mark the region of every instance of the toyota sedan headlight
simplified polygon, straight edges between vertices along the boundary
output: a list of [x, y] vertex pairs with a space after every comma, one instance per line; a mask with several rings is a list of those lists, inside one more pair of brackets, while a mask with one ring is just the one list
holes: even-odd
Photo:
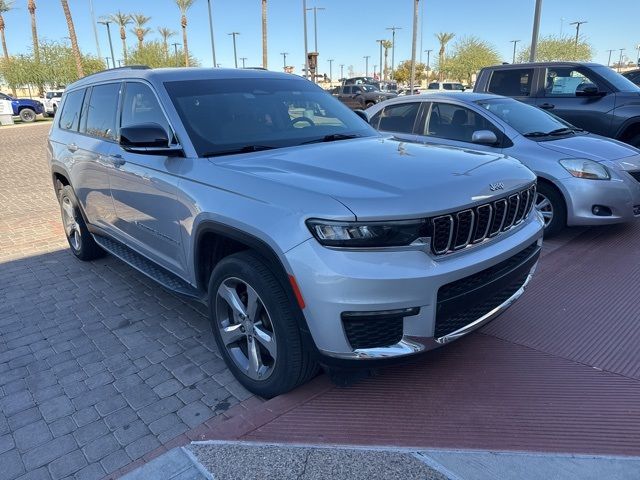
[[609, 173], [605, 167], [594, 161], [587, 159], [563, 159], [558, 162], [573, 176], [578, 178], [598, 180], [608, 180], [611, 178]]
[[325, 246], [348, 248], [373, 248], [407, 246], [428, 235], [427, 230], [427, 224], [425, 220], [418, 220], [383, 222], [338, 222], [312, 219], [306, 222], [308, 227], [318, 242]]

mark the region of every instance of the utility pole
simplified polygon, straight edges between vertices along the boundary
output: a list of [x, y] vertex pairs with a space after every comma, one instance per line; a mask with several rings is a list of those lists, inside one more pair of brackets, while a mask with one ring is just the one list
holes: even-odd
[[618, 65], [618, 70], [616, 71], [620, 72], [622, 66], [623, 56], [623, 51], [627, 50], [625, 48], [621, 48], [620, 51], [620, 55]]
[[235, 68], [238, 68], [236, 43], [236, 36], [240, 34], [239, 32], [232, 32], [227, 35], [229, 35], [233, 37], [233, 46], [234, 56]]
[[[89, 0], [90, 9], [90, 13], [91, 17], [93, 30], [96, 43], [97, 53], [98, 58], [101, 58], [101, 50], [100, 46], [98, 33], [97, 28], [97, 24], [95, 19], [93, 3], [93, 0]], [[115, 67], [115, 63], [114, 61], [114, 65]]]
[[420, 18], [420, 41], [419, 58], [419, 62], [422, 63], [423, 43], [423, 39], [424, 19], [424, 15], [425, 1], [423, 1], [421, 9]]
[[341, 79], [344, 79], [344, 74], [343, 70], [344, 68], [344, 64], [340, 64], [341, 74]]
[[329, 66], [330, 70], [330, 72], [329, 77], [331, 83], [332, 81], [332, 64], [334, 60], [335, 59], [328, 59]]
[[609, 52], [608, 60], [608, 62], [607, 66], [610, 67], [612, 53], [614, 50], [615, 49], [606, 50]]
[[118, 67], [121, 67], [122, 65], [123, 60], [122, 59], [118, 59]]
[[393, 75], [395, 63], [395, 39], [396, 31], [403, 29], [400, 27], [393, 26], [391, 27], [386, 28], [386, 30], [391, 30], [392, 32], [392, 57], [391, 68], [391, 72]]
[[208, 4], [208, 15], [210, 31], [210, 40], [211, 44], [212, 54], [213, 67], [216, 67], [217, 61], [216, 63], [216, 58], [214, 40], [214, 35], [212, 17], [211, 4], [211, 0], [207, 0]]
[[240, 58], [242, 61], [242, 67], [243, 69], [246, 68], [245, 62], [247, 59], [247, 57], [240, 57]]
[[374, 65], [373, 68], [373, 77], [375, 80], [377, 69], [377, 65]]
[[[107, 20], [97, 22], [105, 26], [107, 30], [108, 38], [110, 47], [111, 59], [115, 59], [110, 31], [110, 26], [111, 22]], [[115, 66], [115, 61], [114, 64]]]
[[413, 26], [412, 31], [412, 52], [411, 61], [410, 84], [410, 90], [411, 94], [413, 94], [415, 82], [415, 72], [416, 54], [417, 32], [418, 25], [419, 5], [419, 0], [414, 0]]
[[519, 44], [520, 40], [511, 40], [510, 43], [513, 43], [513, 54], [512, 63], [516, 64], [516, 47], [518, 42]]
[[368, 77], [368, 63], [370, 56], [366, 56], [362, 57], [365, 59], [365, 76]]
[[288, 52], [281, 52], [281, 54], [283, 57], [283, 69], [286, 69], [286, 58], [288, 54]]
[[327, 8], [319, 7], [310, 7], [312, 8], [308, 8], [305, 10], [309, 11], [313, 10], [314, 30], [314, 51], [318, 53], [318, 46], [317, 25], [317, 11], [327, 10], [325, 9]]
[[539, 34], [540, 19], [541, 15], [542, 4], [542, 0], [536, 0], [533, 28], [532, 31], [532, 39], [531, 43], [530, 52], [529, 62], [535, 62], [537, 46]]
[[575, 25], [576, 27], [575, 46], [575, 50], [576, 60], [577, 58], [578, 53], [578, 49], [579, 35], [580, 27], [582, 24], [589, 23], [586, 21], [578, 21], [570, 23], [570, 25]]
[[386, 40], [382, 39], [376, 40], [377, 43], [379, 43], [379, 54], [380, 58], [379, 62], [381, 75], [380, 76], [381, 81], [383, 77], [382, 73], [383, 57], [383, 42]]
[[430, 55], [433, 50], [432, 49], [428, 49], [423, 51], [426, 53], [427, 53], [427, 71], [430, 71]]
[[640, 66], [640, 44], [638, 44], [637, 47], [637, 52], [636, 65], [637, 67]]
[[177, 43], [172, 43], [173, 48], [174, 46], [174, 50], [176, 61], [176, 68], [178, 65], [178, 46], [182, 44], [175, 42]]
[[[107, 68], [108, 69], [110, 69], [110, 65], [109, 60], [110, 62], [111, 57], [105, 57]], [[115, 65], [114, 66], [115, 68]]]
[[304, 38], [305, 72], [305, 78], [308, 78], [309, 72], [308, 44], [307, 33], [307, 19], [306, 14], [307, 10], [306, 5], [306, 0], [302, 0], [303, 13], [304, 31]]

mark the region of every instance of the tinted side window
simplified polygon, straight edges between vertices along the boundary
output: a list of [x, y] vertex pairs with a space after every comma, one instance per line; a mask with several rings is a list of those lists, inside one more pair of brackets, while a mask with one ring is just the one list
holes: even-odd
[[350, 86], [346, 86], [344, 87], [343, 88], [343, 94], [351, 94], [351, 91], [352, 87]]
[[438, 90], [439, 88], [439, 84], [437, 83], [430, 83], [427, 88], [430, 90]]
[[428, 116], [424, 135], [464, 142], [471, 142], [473, 133], [479, 130], [491, 130], [500, 138], [502, 133], [496, 128], [485, 118], [471, 110], [457, 105], [445, 103], [433, 103], [431, 111]]
[[532, 69], [507, 69], [505, 70], [497, 70], [492, 73], [488, 88], [489, 92], [501, 95], [514, 97], [523, 96], [529, 96], [531, 93], [531, 88], [534, 70]]
[[119, 97], [120, 83], [113, 83], [109, 84], [93, 86], [86, 112], [86, 121], [83, 126], [82, 131], [90, 135], [103, 138], [110, 140], [115, 140], [116, 136], [116, 115]]
[[380, 117], [378, 128], [383, 131], [403, 133], [413, 133], [414, 124], [419, 110], [420, 104], [419, 102], [412, 102], [388, 106], [384, 108]]
[[161, 125], [165, 130], [170, 139], [173, 135], [169, 124], [160, 106], [154, 93], [149, 86], [139, 82], [131, 82], [126, 84], [121, 117], [121, 127], [125, 127], [145, 123], [155, 123]]
[[581, 90], [585, 87], [597, 87], [596, 83], [590, 79], [585, 73], [569, 67], [564, 68], [548, 68], [546, 71], [545, 96], [576, 96], [576, 91]]
[[61, 114], [60, 112], [59, 126], [61, 129], [77, 131], [78, 129], [79, 121], [85, 90], [81, 89], [66, 94], [66, 98], [63, 107]]
[[446, 83], [444, 84], [443, 85], [443, 89], [446, 90], [452, 90], [452, 84]]

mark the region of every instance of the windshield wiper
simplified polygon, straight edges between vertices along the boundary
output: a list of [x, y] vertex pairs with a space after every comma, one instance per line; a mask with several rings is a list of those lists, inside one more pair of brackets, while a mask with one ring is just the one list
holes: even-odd
[[535, 132], [530, 132], [523, 134], [523, 136], [528, 138], [535, 137], [539, 137], [548, 136], [548, 133], [537, 131], [533, 131]]
[[571, 134], [575, 134], [578, 130], [573, 128], [567, 127], [562, 127], [564, 128], [559, 128], [551, 131], [546, 134], [551, 135], [555, 136], [558, 135]]
[[210, 157], [230, 155], [237, 154], [255, 152], [273, 149], [277, 147], [262, 145], [247, 145], [245, 146], [233, 149], [217, 151], [207, 152], [201, 155], [203, 157]]
[[308, 144], [316, 143], [331, 142], [341, 140], [345, 140], [349, 139], [358, 138], [362, 136], [358, 134], [343, 134], [337, 133], [335, 134], [330, 134], [323, 137], [307, 141], [301, 143], [301, 145]]

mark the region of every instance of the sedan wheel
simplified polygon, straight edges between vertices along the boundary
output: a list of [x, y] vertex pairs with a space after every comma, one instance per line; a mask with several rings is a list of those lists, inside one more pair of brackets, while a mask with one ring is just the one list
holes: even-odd
[[272, 374], [277, 361], [277, 343], [270, 315], [262, 300], [253, 287], [246, 282], [234, 277], [225, 280], [218, 288], [216, 300], [216, 316], [220, 335], [229, 356], [237, 367], [247, 376], [253, 380], [265, 380]]
[[545, 228], [551, 224], [553, 220], [554, 211], [553, 206], [550, 200], [544, 195], [537, 191], [536, 200], [536, 208], [542, 215], [544, 219]]
[[547, 238], [560, 232], [566, 226], [567, 213], [565, 201], [561, 193], [554, 187], [543, 182], [538, 182], [537, 195], [535, 201], [536, 208], [542, 216], [544, 220], [544, 233]]

